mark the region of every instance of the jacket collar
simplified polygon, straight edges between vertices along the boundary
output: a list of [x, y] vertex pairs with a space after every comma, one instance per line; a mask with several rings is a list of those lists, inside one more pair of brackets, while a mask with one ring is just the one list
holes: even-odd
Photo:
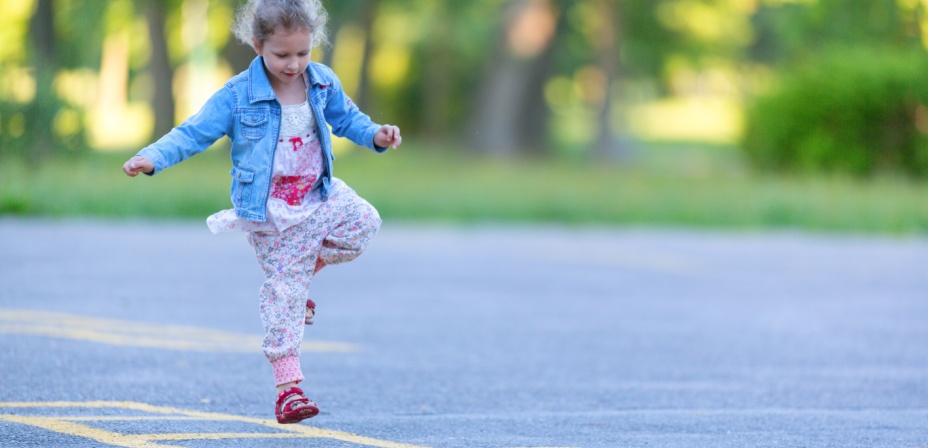
[[265, 71], [263, 59], [261, 56], [257, 56], [251, 63], [248, 69], [249, 73], [248, 77], [249, 81], [249, 103], [272, 100], [276, 98], [275, 94]]
[[[249, 67], [249, 102], [252, 103], [276, 99], [276, 95], [273, 90], [264, 68], [263, 58], [259, 55], [251, 63]], [[326, 81], [314, 63], [310, 62], [307, 67], [306, 71], [308, 74], [311, 85], [325, 87], [331, 86], [331, 83]]]
[[330, 85], [323, 82], [324, 79], [321, 74], [317, 68], [315, 63], [311, 62], [307, 65], [307, 70], [309, 74], [310, 80], [311, 85], [320, 86], [326, 85]]

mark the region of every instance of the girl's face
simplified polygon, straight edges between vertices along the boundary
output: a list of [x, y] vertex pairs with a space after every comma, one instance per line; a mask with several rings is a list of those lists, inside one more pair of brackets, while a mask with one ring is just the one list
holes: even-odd
[[273, 87], [286, 87], [296, 80], [302, 85], [301, 75], [309, 63], [312, 49], [312, 37], [309, 30], [301, 29], [287, 30], [279, 26], [264, 42], [260, 42], [255, 39], [253, 43], [257, 54], [263, 57], [266, 70]]

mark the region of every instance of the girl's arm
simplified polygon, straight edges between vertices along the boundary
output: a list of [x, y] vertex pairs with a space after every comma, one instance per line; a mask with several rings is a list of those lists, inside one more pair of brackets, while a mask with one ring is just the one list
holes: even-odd
[[345, 93], [337, 76], [327, 67], [319, 65], [318, 67], [328, 75], [331, 81], [331, 85], [324, 88], [329, 90], [324, 112], [325, 119], [332, 127], [332, 132], [337, 136], [347, 138], [357, 144], [379, 152], [385, 152], [391, 145], [397, 147], [401, 141], [398, 127], [389, 125], [381, 126], [372, 122], [369, 116], [363, 113]]
[[134, 157], [125, 163], [123, 169], [127, 175], [134, 177], [139, 173], [153, 175], [160, 171], [183, 161], [190, 157], [203, 151], [222, 137], [230, 134], [233, 111], [232, 95], [228, 88], [223, 88], [214, 94], [197, 113], [172, 130], [156, 142], [143, 149]]

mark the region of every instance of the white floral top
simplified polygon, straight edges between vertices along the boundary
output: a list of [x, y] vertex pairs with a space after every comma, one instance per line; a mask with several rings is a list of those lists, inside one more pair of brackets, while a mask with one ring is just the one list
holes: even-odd
[[[323, 166], [321, 145], [312, 111], [307, 102], [297, 105], [282, 105], [280, 133], [274, 159], [270, 195], [267, 202], [268, 218], [266, 222], [254, 222], [237, 217], [232, 209], [224, 210], [210, 216], [206, 221], [212, 233], [228, 231], [273, 231], [280, 232], [307, 219], [322, 203], [319, 194], [309, 194], [322, 172]], [[336, 188], [341, 182], [333, 178], [332, 190]]]

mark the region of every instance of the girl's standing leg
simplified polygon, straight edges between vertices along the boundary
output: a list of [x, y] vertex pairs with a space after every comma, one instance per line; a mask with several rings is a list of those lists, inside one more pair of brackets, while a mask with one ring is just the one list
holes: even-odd
[[323, 236], [320, 229], [308, 221], [279, 232], [253, 232], [248, 236], [267, 279], [260, 289], [260, 313], [265, 331], [263, 346], [266, 357], [271, 362], [277, 386], [303, 381], [299, 358], [304, 326], [306, 299]]
[[311, 218], [280, 233], [268, 232], [253, 232], [248, 236], [266, 276], [266, 280], [260, 291], [261, 316], [266, 334], [263, 346], [266, 356], [272, 365], [277, 386], [303, 381], [299, 358], [305, 320], [309, 286], [315, 272], [327, 265], [347, 262], [359, 257], [382, 225], [378, 212], [344, 183], [339, 182], [329, 200], [319, 207]]

